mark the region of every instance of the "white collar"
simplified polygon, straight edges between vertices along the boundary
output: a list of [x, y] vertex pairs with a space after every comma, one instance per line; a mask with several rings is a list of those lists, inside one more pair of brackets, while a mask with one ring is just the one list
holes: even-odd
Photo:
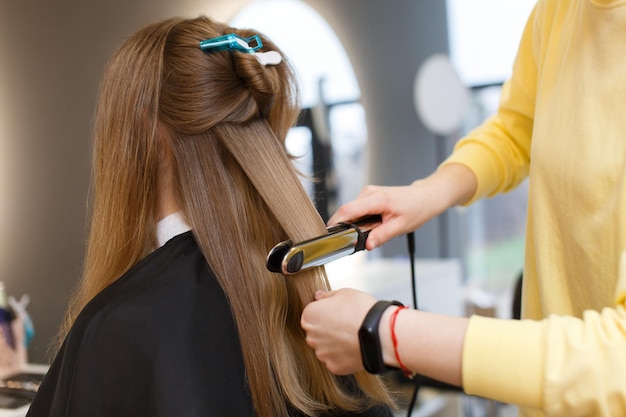
[[163, 246], [169, 240], [176, 236], [191, 230], [183, 218], [182, 214], [179, 212], [175, 212], [160, 220], [157, 225], [157, 237], [159, 246]]

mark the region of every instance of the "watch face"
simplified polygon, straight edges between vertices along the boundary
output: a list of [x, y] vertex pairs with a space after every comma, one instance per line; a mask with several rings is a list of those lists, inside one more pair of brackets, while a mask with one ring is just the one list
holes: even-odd
[[376, 342], [373, 338], [371, 333], [369, 329], [362, 327], [359, 331], [359, 337], [362, 361], [365, 369], [371, 373], [375, 373], [379, 372], [378, 367], [374, 358], [377, 358], [378, 354], [377, 349]]

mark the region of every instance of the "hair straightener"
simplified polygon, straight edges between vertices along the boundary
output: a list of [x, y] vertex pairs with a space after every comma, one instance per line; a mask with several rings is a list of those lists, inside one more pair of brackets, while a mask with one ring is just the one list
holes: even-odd
[[366, 217], [351, 223], [343, 223], [327, 228], [327, 234], [297, 243], [287, 240], [279, 243], [272, 248], [267, 257], [266, 267], [269, 271], [288, 275], [292, 275], [309, 268], [320, 266], [332, 261], [365, 249], [365, 243], [369, 233], [372, 229], [383, 222], [380, 215]]
[[[382, 223], [382, 219], [380, 215], [366, 217], [351, 223], [343, 223], [327, 228], [327, 234], [295, 244], [290, 240], [280, 242], [271, 249], [267, 257], [266, 267], [270, 271], [288, 275], [292, 275], [309, 268], [319, 266], [364, 249], [366, 240], [371, 230]], [[411, 270], [412, 296], [414, 306], [417, 310], [417, 294], [415, 270], [415, 251], [414, 232], [409, 232], [407, 236]], [[407, 416], [411, 416], [416, 401], [423, 377], [418, 374], [415, 379], [415, 385], [407, 411]]]

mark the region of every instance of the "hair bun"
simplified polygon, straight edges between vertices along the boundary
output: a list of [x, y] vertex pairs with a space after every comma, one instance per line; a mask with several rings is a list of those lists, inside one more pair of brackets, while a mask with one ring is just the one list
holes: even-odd
[[[280, 90], [282, 86], [279, 73], [276, 69], [276, 64], [271, 64], [279, 58], [282, 62], [282, 57], [277, 51], [271, 51], [267, 52], [251, 54], [239, 53], [232, 54], [236, 73], [250, 89], [250, 93], [256, 102], [259, 108], [259, 112], [263, 115], [268, 113], [274, 100], [275, 95], [279, 94]], [[261, 60], [267, 61], [267, 67]]]

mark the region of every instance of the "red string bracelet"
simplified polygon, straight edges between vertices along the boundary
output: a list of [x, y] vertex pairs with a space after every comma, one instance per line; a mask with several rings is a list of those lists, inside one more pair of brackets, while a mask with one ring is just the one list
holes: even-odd
[[398, 341], [395, 332], [395, 324], [398, 313], [403, 309], [409, 308], [407, 306], [399, 306], [392, 314], [390, 321], [390, 329], [392, 341], [394, 349], [395, 357], [402, 371], [404, 376], [411, 379], [415, 376], [415, 373], [407, 368], [400, 359], [397, 347], [398, 347]]

